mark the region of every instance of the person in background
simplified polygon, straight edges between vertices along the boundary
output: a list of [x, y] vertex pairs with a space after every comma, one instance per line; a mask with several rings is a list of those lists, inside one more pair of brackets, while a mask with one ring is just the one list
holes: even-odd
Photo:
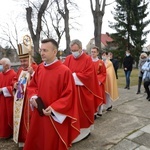
[[130, 76], [132, 71], [133, 63], [133, 57], [131, 55], [130, 50], [126, 50], [126, 55], [123, 61], [124, 73], [125, 71], [126, 84], [125, 89], [128, 89], [129, 91], [130, 87]]
[[68, 150], [71, 146], [72, 142], [79, 134], [79, 128], [80, 128], [79, 124], [78, 113], [75, 84], [73, 79], [72, 74], [69, 68], [62, 64], [62, 62], [58, 60], [56, 56], [58, 51], [58, 43], [53, 39], [45, 39], [41, 41], [41, 46], [39, 50], [41, 57], [43, 62], [39, 65], [28, 87], [28, 96], [30, 100], [31, 106], [33, 107], [33, 111], [31, 119], [31, 123], [30, 127], [25, 144], [24, 150]]
[[149, 101], [150, 101], [150, 86], [149, 88], [150, 84], [150, 59], [149, 57], [142, 67], [142, 71], [144, 72], [143, 76], [142, 80], [143, 79], [145, 91], [146, 91], [147, 95], [146, 99]]
[[147, 60], [147, 54], [145, 53], [141, 53], [140, 57], [139, 58], [139, 62], [138, 67], [139, 71], [138, 78], [138, 89], [136, 94], [139, 94], [141, 91], [141, 87], [143, 75], [144, 71], [143, 73], [142, 67]]
[[115, 69], [116, 79], [118, 79], [118, 76], [117, 71], [119, 67], [119, 63], [118, 60], [113, 57], [113, 53], [111, 51], [110, 53], [109, 51], [108, 56], [110, 59], [110, 61], [113, 63], [114, 71]]
[[19, 147], [23, 147], [25, 142], [27, 133], [29, 129], [29, 123], [31, 115], [30, 111], [29, 102], [27, 96], [27, 87], [30, 80], [34, 74], [35, 71], [37, 67], [37, 64], [33, 62], [29, 56], [29, 51], [30, 51], [26, 45], [24, 44], [18, 44], [18, 54], [21, 65], [17, 72], [17, 76], [15, 77], [13, 82], [14, 86], [15, 93], [14, 98], [14, 112], [13, 119], [14, 117], [14, 122], [13, 127], [14, 125], [13, 140], [17, 143], [19, 143]]
[[75, 83], [77, 91], [78, 101], [79, 114], [80, 128], [80, 135], [72, 142], [77, 142], [83, 139], [89, 135], [90, 135], [91, 130], [94, 123], [94, 115], [97, 111], [98, 106], [102, 105], [103, 104], [103, 100], [102, 96], [100, 92], [100, 88], [97, 77], [93, 62], [92, 61], [91, 57], [82, 51], [82, 42], [77, 39], [71, 41], [70, 46], [71, 52], [72, 54], [66, 57], [64, 64], [71, 70]]
[[[98, 80], [100, 87], [100, 92], [102, 93], [103, 101], [104, 99], [103, 103], [105, 104], [106, 103], [105, 88], [106, 72], [106, 68], [104, 62], [102, 60], [98, 58], [99, 52], [99, 48], [96, 46], [94, 46], [91, 50], [91, 57], [94, 64], [97, 75]], [[98, 107], [97, 116], [102, 116], [103, 105], [101, 105]]]
[[106, 101], [106, 111], [111, 111], [112, 109], [112, 102], [117, 100], [119, 98], [118, 89], [117, 81], [113, 65], [111, 61], [109, 59], [108, 52], [103, 51], [102, 54], [102, 60], [103, 60], [106, 67], [106, 80], [105, 85]]
[[2, 58], [0, 61], [0, 138], [4, 138], [5, 139], [10, 138], [13, 134], [13, 87], [12, 83], [13, 79], [16, 75], [16, 72], [12, 69], [11, 68], [11, 63], [9, 59], [7, 58]]

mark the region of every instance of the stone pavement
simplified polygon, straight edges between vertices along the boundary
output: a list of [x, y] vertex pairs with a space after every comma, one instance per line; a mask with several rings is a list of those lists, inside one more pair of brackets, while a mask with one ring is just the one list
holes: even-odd
[[150, 102], [146, 100], [146, 94], [142, 88], [142, 90], [141, 94], [136, 95], [137, 87], [136, 85], [129, 90], [125, 89], [119, 89], [119, 93], [120, 97], [119, 100], [113, 103], [113, 110], [108, 112], [104, 112], [103, 116], [96, 119], [94, 127], [94, 129], [91, 133], [91, 134], [88, 138], [84, 140], [74, 144], [71, 150], [150, 150]]
[[[137, 87], [135, 86], [130, 89], [131, 90], [123, 89], [119, 88], [119, 93], [120, 97], [119, 100], [113, 103], [113, 110], [108, 112], [104, 112], [102, 117], [97, 118], [95, 121], [94, 130], [92, 131], [90, 136], [86, 139], [77, 143], [73, 144], [73, 147], [69, 150], [150, 150], [150, 102], [146, 100], [146, 95], [143, 91], [144, 91], [143, 88], [141, 93], [142, 94], [136, 94]], [[18, 148], [16, 144], [11, 139], [6, 141], [4, 140], [0, 140], [0, 150], [17, 150]]]

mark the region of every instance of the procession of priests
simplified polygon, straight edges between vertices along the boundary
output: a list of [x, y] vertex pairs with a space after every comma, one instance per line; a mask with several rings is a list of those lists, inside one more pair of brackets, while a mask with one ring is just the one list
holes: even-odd
[[25, 36], [23, 43], [18, 44], [17, 52], [20, 63], [20, 67], [16, 71], [12, 69], [11, 62], [9, 58], [2, 58], [0, 61], [0, 139], [4, 139], [6, 140], [12, 138], [17, 145], [18, 149], [29, 150], [66, 150], [71, 149], [72, 145], [88, 137], [94, 129], [94, 120], [102, 116], [102, 111], [111, 111], [113, 106], [113, 102], [119, 98], [118, 92], [117, 81], [112, 63], [107, 56], [107, 52], [103, 53], [101, 60], [99, 57], [99, 48], [95, 46], [91, 49], [91, 54], [89, 55], [84, 52], [82, 48], [82, 42], [77, 39], [70, 41], [70, 50], [71, 54], [69, 55], [62, 61], [57, 57], [59, 47], [57, 42], [53, 38], [43, 39], [40, 44], [39, 53], [41, 57], [41, 63], [37, 64], [34, 62], [32, 42], [30, 36]]

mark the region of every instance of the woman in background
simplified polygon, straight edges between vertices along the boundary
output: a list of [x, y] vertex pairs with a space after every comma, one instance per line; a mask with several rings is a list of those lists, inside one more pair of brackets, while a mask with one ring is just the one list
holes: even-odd
[[138, 81], [138, 89], [136, 94], [139, 94], [141, 91], [141, 87], [143, 75], [144, 72], [142, 71], [142, 67], [147, 60], [147, 54], [145, 53], [141, 53], [140, 57], [139, 58], [139, 62], [138, 67], [139, 71], [138, 78], [139, 76]]

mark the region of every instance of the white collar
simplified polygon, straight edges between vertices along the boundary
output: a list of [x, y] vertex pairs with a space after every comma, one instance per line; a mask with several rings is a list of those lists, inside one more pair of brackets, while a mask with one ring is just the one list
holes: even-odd
[[95, 58], [91, 57], [93, 62], [95, 62], [99, 60], [99, 58], [97, 57]]
[[56, 58], [55, 59], [55, 60], [49, 64], [46, 64], [46, 62], [44, 62], [44, 66], [49, 66], [53, 64], [59, 60]]

